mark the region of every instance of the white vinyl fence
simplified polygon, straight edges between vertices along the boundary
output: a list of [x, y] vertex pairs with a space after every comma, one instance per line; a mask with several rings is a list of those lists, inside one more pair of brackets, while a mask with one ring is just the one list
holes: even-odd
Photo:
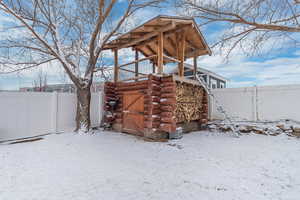
[[[253, 121], [262, 120], [269, 120], [274, 121], [282, 119], [290, 119], [300, 121], [300, 85], [283, 85], [279, 86], [268, 86], [256, 87], [234, 88], [218, 89], [212, 90], [217, 99], [231, 117], [238, 120], [249, 120]], [[224, 117], [216, 110], [214, 101], [211, 99], [210, 110], [210, 119], [221, 119]]]
[[[3, 140], [27, 137], [43, 134], [67, 131], [73, 131], [75, 128], [76, 104], [76, 95], [69, 93], [58, 93], [54, 92], [52, 93], [30, 92], [0, 92], [0, 141]], [[92, 93], [91, 110], [91, 120], [92, 126], [99, 126], [102, 119], [103, 112], [102, 111], [102, 93]]]

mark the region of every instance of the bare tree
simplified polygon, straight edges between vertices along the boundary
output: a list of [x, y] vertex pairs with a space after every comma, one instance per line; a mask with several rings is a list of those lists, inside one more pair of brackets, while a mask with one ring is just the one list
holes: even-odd
[[[248, 54], [259, 53], [260, 47], [262, 47], [264, 43], [270, 40], [276, 41], [277, 48], [280, 43], [299, 46], [299, 38], [300, 26], [299, 22], [300, 18], [299, 1], [295, 0], [222, 0], [177, 0], [175, 5], [179, 8], [180, 7], [181, 14], [195, 17], [200, 19], [201, 25], [205, 25], [216, 22], [223, 25], [227, 25], [226, 30], [213, 46], [214, 47], [221, 47], [221, 50], [226, 50], [227, 57], [235, 47], [239, 46], [241, 50]], [[252, 42], [244, 42], [248, 39]]]
[[77, 90], [77, 98], [78, 102], [76, 119], [77, 125], [76, 129], [85, 132], [89, 131], [90, 127], [90, 101], [91, 97], [90, 88], [92, 83], [94, 72], [103, 49], [104, 45], [116, 35], [126, 20], [135, 12], [146, 7], [152, 6], [156, 6], [163, 0], [128, 0], [122, 1], [122, 6], [118, 5], [117, 0], [33, 0], [29, 1], [17, 0], [0, 0], [0, 12], [13, 17], [16, 23], [6, 30], [19, 30], [19, 37], [11, 37], [8, 39], [0, 41], [0, 48], [8, 50], [10, 55], [0, 57], [0, 67], [5, 73], [9, 73], [36, 67], [54, 60], [58, 61], [74, 84]]
[[48, 76], [47, 78], [47, 73], [44, 72], [40, 69], [34, 81], [33, 82], [33, 86], [35, 91], [44, 92], [45, 92], [47, 86]]

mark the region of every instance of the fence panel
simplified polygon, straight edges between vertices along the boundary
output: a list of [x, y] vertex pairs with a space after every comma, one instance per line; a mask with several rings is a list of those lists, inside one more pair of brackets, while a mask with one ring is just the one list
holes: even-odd
[[[300, 112], [297, 110], [300, 106], [300, 85], [286, 85], [284, 86], [266, 86], [258, 87], [236, 88], [217, 89], [213, 90], [214, 95], [216, 96], [218, 101], [223, 105], [228, 114], [232, 117], [239, 120], [250, 120], [254, 121], [259, 120], [267, 120], [274, 121], [282, 119], [290, 119], [300, 121]], [[223, 116], [216, 110], [216, 106], [211, 99], [210, 110], [210, 119], [223, 119]]]
[[[243, 120], [255, 120], [255, 108], [253, 96], [255, 92], [255, 89], [250, 87], [246, 87], [248, 88], [237, 88], [217, 89], [213, 90], [213, 93], [219, 103], [232, 118]], [[211, 102], [210, 107], [210, 118], [213, 119], [222, 119], [223, 115], [216, 110], [216, 105], [212, 98], [210, 101]]]
[[[76, 99], [75, 94], [65, 93], [49, 93], [27, 92], [0, 92], [0, 140], [12, 139], [32, 136], [49, 133], [65, 131], [72, 131], [75, 129]], [[92, 126], [99, 126], [103, 114], [102, 107], [102, 93], [92, 93], [91, 108], [91, 118]]]
[[257, 104], [258, 110], [258, 120], [270, 120], [291, 119], [300, 121], [300, 111], [299, 113], [300, 105], [300, 85], [287, 85], [285, 86], [272, 86], [258, 87], [257, 96], [258, 102], [257, 100], [258, 106]]

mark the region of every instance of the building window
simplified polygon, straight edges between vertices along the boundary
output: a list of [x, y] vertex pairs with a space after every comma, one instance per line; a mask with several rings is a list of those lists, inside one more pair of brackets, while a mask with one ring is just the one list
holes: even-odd
[[212, 89], [216, 89], [217, 87], [217, 80], [213, 79], [211, 79], [211, 87]]
[[222, 82], [220, 82], [220, 88], [225, 88], [225, 84]]

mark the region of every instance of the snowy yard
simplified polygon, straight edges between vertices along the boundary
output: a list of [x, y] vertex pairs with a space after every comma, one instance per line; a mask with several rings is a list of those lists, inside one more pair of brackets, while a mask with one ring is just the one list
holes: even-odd
[[76, 199], [85, 200], [107, 200], [114, 199], [118, 200], [171, 199], [183, 199], [187, 200], [206, 199], [240, 199], [244, 200], [273, 199], [300, 199], [300, 140], [283, 135], [277, 136], [247, 135], [237, 138], [222, 134], [200, 132], [184, 135], [183, 139], [164, 143], [152, 143], [125, 134], [105, 132], [99, 132], [95, 135], [76, 135], [72, 133], [48, 136], [39, 141], [9, 145], [0, 145], [0, 200], [7, 200], [59, 200]]

